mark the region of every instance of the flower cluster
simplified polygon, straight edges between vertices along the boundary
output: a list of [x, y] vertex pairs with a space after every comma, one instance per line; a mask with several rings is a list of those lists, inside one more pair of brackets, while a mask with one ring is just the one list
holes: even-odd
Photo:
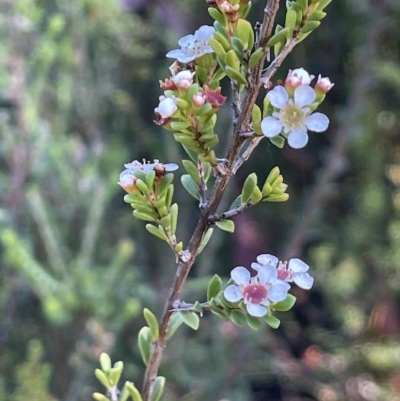
[[258, 272], [255, 276], [251, 277], [250, 273], [245, 267], [241, 266], [235, 267], [231, 272], [231, 277], [235, 283], [226, 287], [224, 291], [224, 297], [230, 302], [238, 302], [243, 300], [246, 306], [247, 311], [251, 316], [260, 317], [267, 315], [269, 305], [272, 303], [280, 302], [286, 299], [290, 286], [288, 283], [293, 282], [303, 289], [311, 289], [314, 279], [307, 273], [309, 266], [299, 259], [295, 258], [289, 260], [289, 262], [280, 262], [277, 257], [269, 254], [262, 254], [257, 257], [257, 262], [252, 263], [251, 267]]
[[308, 143], [308, 136], [307, 131], [322, 132], [328, 128], [329, 122], [328, 117], [321, 113], [311, 113], [322, 101], [325, 94], [331, 89], [333, 85], [328, 78], [323, 78], [319, 76], [316, 84], [313, 89], [310, 84], [314, 77], [302, 68], [299, 68], [292, 71], [290, 71], [285, 81], [285, 86], [276, 86], [267, 93], [266, 97], [273, 107], [272, 115], [265, 117], [261, 122], [261, 130], [266, 137], [272, 138], [281, 134], [287, 138], [289, 146], [296, 149], [302, 148]]

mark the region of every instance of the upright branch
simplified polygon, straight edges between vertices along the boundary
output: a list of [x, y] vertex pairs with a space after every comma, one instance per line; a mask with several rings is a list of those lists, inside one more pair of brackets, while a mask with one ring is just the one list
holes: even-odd
[[[286, 142], [295, 149], [304, 147], [308, 140], [307, 130], [320, 132], [327, 129], [329, 121], [325, 115], [314, 112], [333, 85], [328, 78], [319, 77], [314, 87], [309, 86], [314, 77], [301, 68], [290, 71], [283, 85], [273, 85], [271, 79], [289, 53], [318, 26], [326, 14], [323, 10], [332, 0], [299, 0], [288, 2], [284, 26], [274, 24], [279, 5], [279, 0], [268, 0], [264, 11], [263, 22], [257, 24], [254, 29], [246, 18], [251, 8], [250, 0], [208, 0], [210, 16], [215, 20], [213, 26], [202, 26], [192, 35], [187, 35], [178, 41], [180, 48], [168, 52], [167, 56], [176, 60], [170, 68], [172, 76], [159, 83], [164, 92], [157, 107], [155, 123], [173, 132], [174, 138], [181, 145], [189, 157], [181, 162], [187, 174], [181, 176], [181, 184], [199, 203], [199, 216], [197, 224], [186, 248], [176, 238], [178, 203], [172, 204], [173, 190], [173, 171], [179, 167], [173, 163], [164, 164], [156, 160], [152, 163], [130, 162], [121, 174], [119, 183], [126, 191], [125, 201], [133, 207], [135, 217], [147, 221], [146, 230], [169, 244], [177, 260], [177, 269], [159, 322], [149, 309], [143, 310], [147, 325], [139, 331], [138, 344], [143, 360], [147, 366], [141, 392], [131, 383], [126, 383], [120, 398], [131, 396], [134, 401], [158, 401], [166, 379], [157, 375], [167, 341], [182, 323], [197, 330], [203, 310], [209, 310], [218, 316], [229, 319], [238, 324], [246, 322], [251, 327], [258, 328], [262, 319], [274, 329], [281, 323], [272, 312], [289, 310], [297, 300], [288, 291], [292, 282], [305, 289], [312, 288], [313, 278], [307, 273], [308, 265], [296, 258], [284, 263], [271, 254], [260, 255], [252, 266], [258, 273], [253, 278], [245, 267], [235, 267], [231, 273], [231, 279], [223, 289], [221, 277], [215, 275], [209, 283], [206, 302], [187, 304], [179, 299], [183, 286], [198, 254], [204, 249], [211, 237], [215, 226], [225, 231], [233, 232], [235, 228], [232, 217], [262, 202], [283, 202], [289, 198], [286, 185], [278, 167], [272, 168], [262, 186], [258, 186], [258, 177], [254, 172], [246, 178], [242, 190], [227, 211], [218, 215], [217, 210], [230, 181], [264, 137], [280, 149]], [[230, 142], [225, 157], [218, 159], [214, 149], [218, 142], [218, 137], [214, 130], [219, 110], [227, 99], [221, 92], [220, 81], [226, 77], [230, 78], [233, 115]], [[263, 87], [268, 90], [261, 109], [255, 102]], [[115, 385], [103, 368], [103, 381]], [[210, 192], [208, 182], [212, 175], [216, 178]], [[269, 63], [272, 52], [275, 58]]]

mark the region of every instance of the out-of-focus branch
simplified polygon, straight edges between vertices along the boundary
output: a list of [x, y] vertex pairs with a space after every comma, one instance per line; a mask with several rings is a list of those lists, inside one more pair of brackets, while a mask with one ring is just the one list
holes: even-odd
[[318, 180], [311, 192], [305, 205], [304, 211], [300, 213], [301, 219], [298, 224], [294, 229], [285, 249], [283, 253], [285, 259], [295, 256], [300, 254], [302, 249], [308, 238], [307, 232], [317, 221], [323, 207], [329, 196], [328, 185], [336, 180], [342, 171], [346, 156], [346, 152], [350, 143], [353, 131], [353, 125], [361, 115], [368, 95], [373, 74], [371, 61], [379, 47], [380, 43], [380, 39], [385, 29], [385, 25], [382, 21], [388, 10], [390, 0], [386, 0], [378, 2], [371, 0], [370, 5], [374, 18], [370, 23], [370, 28], [366, 30], [368, 33], [364, 43], [359, 50], [354, 67], [354, 82], [353, 89], [348, 99], [346, 110], [348, 110], [346, 118], [343, 118], [342, 123], [337, 130], [336, 139]]

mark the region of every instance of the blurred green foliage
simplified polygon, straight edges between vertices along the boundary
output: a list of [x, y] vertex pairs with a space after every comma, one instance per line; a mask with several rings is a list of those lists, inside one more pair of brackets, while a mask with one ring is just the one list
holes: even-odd
[[[175, 47], [178, 38], [209, 22], [204, 2], [104, 0], [16, 0], [0, 3], [0, 229], [1, 253], [0, 298], [0, 400], [88, 400], [97, 387], [93, 372], [102, 350], [125, 362], [124, 379], [140, 382], [144, 370], [135, 344], [143, 307], [160, 312], [175, 266], [166, 246], [157, 243], [131, 215], [116, 181], [124, 163], [144, 157], [176, 162], [181, 152], [168, 135], [151, 123], [159, 94], [158, 80], [168, 76], [166, 51]], [[313, 134], [305, 150], [277, 149], [263, 142], [237, 177], [237, 188], [232, 188], [227, 204], [237, 196], [248, 173], [255, 171], [263, 178], [272, 167], [279, 164], [292, 200], [283, 205], [264, 205], [236, 217], [236, 234], [216, 234], [196, 264], [183, 297], [186, 301], [204, 300], [208, 279], [215, 273], [227, 276], [232, 267], [241, 264], [249, 266], [259, 253], [274, 253], [281, 257], [295, 255], [309, 262], [317, 282], [311, 293], [295, 292], [298, 302], [295, 310], [283, 315], [280, 330], [239, 328], [210, 316], [203, 318], [198, 333], [182, 328], [170, 342], [160, 374], [167, 377], [166, 400], [282, 400], [286, 399], [341, 400], [400, 400], [400, 391], [400, 61], [400, 7], [397, 0], [341, 2], [333, 1], [321, 27], [297, 48], [276, 77], [283, 79], [288, 69], [302, 66], [312, 73], [330, 77], [335, 84], [323, 106], [332, 123], [327, 134]], [[197, 215], [196, 204], [177, 187], [182, 221], [180, 234], [186, 241]], [[260, 20], [264, 4], [256, 1], [250, 16], [253, 22]], [[220, 122], [221, 132], [229, 132], [230, 112], [228, 105]], [[228, 139], [221, 137], [221, 151]]]

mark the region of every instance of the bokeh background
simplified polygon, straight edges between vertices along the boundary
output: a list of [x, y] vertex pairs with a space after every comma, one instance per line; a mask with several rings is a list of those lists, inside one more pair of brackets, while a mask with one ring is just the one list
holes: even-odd
[[[151, 123], [160, 92], [158, 80], [168, 77], [166, 52], [175, 47], [178, 39], [210, 21], [205, 0], [0, 0], [0, 401], [90, 400], [92, 391], [102, 391], [93, 374], [102, 350], [125, 362], [124, 378], [140, 385], [144, 369], [136, 345], [136, 334], [144, 322], [141, 311], [145, 306], [159, 314], [174, 271], [174, 262], [168, 247], [147, 233], [141, 221], [134, 220], [117, 182], [124, 163], [143, 158], [175, 162], [184, 155], [169, 133]], [[291, 197], [285, 204], [264, 204], [234, 218], [237, 228], [233, 235], [218, 232], [192, 271], [184, 296], [185, 301], [204, 300], [208, 280], [215, 272], [227, 278], [234, 265], [249, 265], [261, 253], [272, 253], [283, 259], [297, 255], [309, 263], [316, 282], [312, 291], [293, 290], [299, 301], [292, 311], [280, 314], [281, 327], [275, 331], [264, 325], [258, 332], [206, 315], [197, 333], [182, 327], [168, 346], [161, 372], [168, 379], [164, 401], [228, 400], [233, 401], [365, 401], [400, 401], [400, 2], [396, 0], [334, 0], [321, 27], [295, 50], [274, 78], [283, 80], [289, 68], [303, 67], [315, 75], [329, 76], [335, 85], [320, 109], [332, 120], [328, 132], [310, 135], [310, 142], [304, 150], [277, 149], [265, 139], [240, 171], [225, 201], [234, 200], [246, 176], [255, 170], [262, 180], [275, 165], [280, 166]], [[181, 222], [178, 233], [186, 242], [197, 219], [196, 203], [176, 182], [176, 199], [180, 200]], [[229, 138], [231, 114], [228, 103], [219, 118], [221, 156]], [[264, 1], [256, 0], [249, 18], [254, 22], [261, 20]], [[278, 22], [285, 17], [281, 10]]]

